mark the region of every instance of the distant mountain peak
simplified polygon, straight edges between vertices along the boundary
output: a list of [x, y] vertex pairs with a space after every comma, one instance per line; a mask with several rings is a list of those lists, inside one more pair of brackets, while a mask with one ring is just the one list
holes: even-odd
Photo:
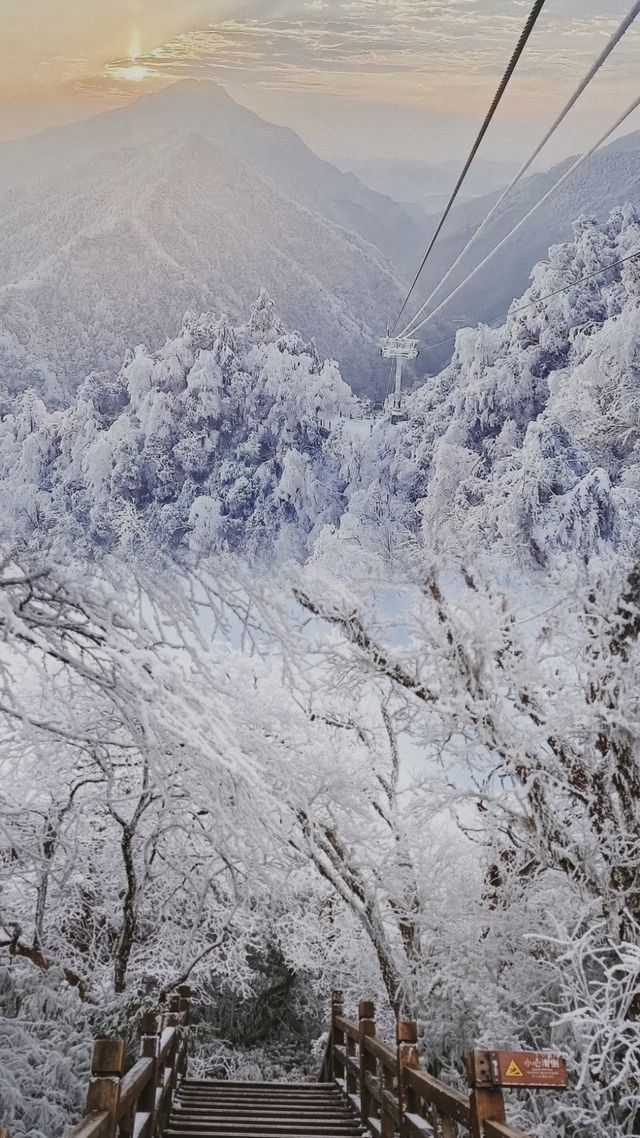
[[224, 87], [213, 79], [202, 79], [186, 78], [167, 85], [158, 90], [141, 95], [135, 102], [141, 104], [183, 103], [188, 102], [209, 103], [216, 102], [231, 103], [235, 102]]
[[[401, 288], [395, 271], [414, 271], [415, 248], [423, 242], [422, 228], [401, 208], [319, 158], [291, 130], [269, 122], [232, 98], [213, 80], [184, 80], [152, 92], [118, 109], [52, 131], [10, 150], [0, 145], [0, 199], [3, 222], [0, 237], [0, 323], [17, 338], [8, 351], [0, 336], [0, 373], [12, 391], [25, 387], [23, 352], [47, 363], [69, 392], [87, 371], [112, 369], [132, 342], [160, 343], [166, 325], [179, 323], [186, 309], [227, 309], [238, 319], [264, 285], [269, 289], [288, 327], [299, 329], [305, 339], [315, 335], [322, 354], [339, 359], [348, 377], [365, 392], [383, 381], [370, 373], [373, 345], [387, 310], [400, 302]], [[279, 319], [266, 305], [253, 316], [265, 337], [279, 334]], [[28, 289], [29, 318], [23, 318], [23, 289]]]

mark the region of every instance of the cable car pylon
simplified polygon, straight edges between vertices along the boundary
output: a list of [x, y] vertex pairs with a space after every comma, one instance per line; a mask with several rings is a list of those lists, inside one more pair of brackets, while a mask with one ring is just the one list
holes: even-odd
[[413, 361], [419, 356], [419, 340], [403, 336], [392, 336], [387, 329], [387, 334], [379, 341], [381, 357], [396, 361], [394, 391], [388, 398], [386, 402], [386, 409], [392, 420], [397, 421], [404, 417], [403, 398], [403, 386], [402, 381], [404, 360]]
[[460, 176], [433, 235], [424, 258], [404, 300], [392, 329], [387, 328], [387, 334], [380, 341], [380, 353], [385, 358], [396, 361], [394, 392], [387, 400], [386, 408], [392, 419], [397, 420], [404, 417], [402, 379], [404, 360], [415, 360], [419, 354], [419, 341], [410, 337], [408, 327], [399, 335], [394, 335], [433, 248], [452, 208], [492, 120], [500, 104], [528, 41], [543, 10], [546, 0], [534, 0], [533, 6], [494, 98]]

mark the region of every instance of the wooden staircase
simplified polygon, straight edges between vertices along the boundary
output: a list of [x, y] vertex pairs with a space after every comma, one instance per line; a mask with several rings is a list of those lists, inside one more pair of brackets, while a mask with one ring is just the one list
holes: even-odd
[[204, 1081], [185, 1079], [175, 1097], [168, 1128], [165, 1132], [166, 1138], [285, 1138], [358, 1138], [364, 1133], [360, 1120], [335, 1083], [300, 1083], [282, 1084]]
[[[318, 1082], [278, 1083], [201, 1080], [188, 1077], [188, 1040], [190, 1021], [190, 989], [183, 984], [162, 1014], [147, 1012], [142, 1021], [140, 1056], [125, 1072], [125, 1043], [120, 1039], [95, 1040], [85, 1114], [66, 1138], [364, 1138], [528, 1138], [507, 1124], [503, 1088], [518, 1086], [561, 1088], [567, 1085], [563, 1057], [535, 1053], [471, 1051], [466, 1057], [468, 1094], [440, 1082], [421, 1066], [418, 1050], [418, 1026], [414, 1021], [398, 1022], [395, 1045], [390, 1046], [377, 1035], [374, 1004], [367, 1000], [359, 1001], [357, 1020], [345, 1018], [341, 992], [333, 993], [330, 1029]], [[0, 1138], [10, 1137], [0, 1118]]]

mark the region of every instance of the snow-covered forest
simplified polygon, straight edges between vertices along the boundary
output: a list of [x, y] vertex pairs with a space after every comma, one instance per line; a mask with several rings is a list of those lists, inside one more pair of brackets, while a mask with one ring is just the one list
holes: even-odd
[[[484, 325], [458, 332], [452, 363], [407, 398], [407, 419], [399, 423], [371, 414], [368, 403], [354, 397], [334, 361], [321, 361], [314, 344], [287, 330], [272, 301], [263, 291], [243, 324], [233, 327], [225, 314], [186, 315], [180, 333], [155, 354], [141, 346], [127, 356], [118, 374], [91, 374], [67, 409], [50, 411], [34, 390], [18, 396], [0, 424], [0, 495], [5, 513], [24, 542], [39, 544], [44, 533], [54, 543], [91, 557], [97, 551], [200, 553], [239, 551], [264, 563], [331, 554], [346, 565], [370, 554], [395, 561], [421, 531], [424, 547], [446, 558], [474, 558], [483, 552], [502, 565], [545, 565], [562, 557], [588, 565], [592, 557], [633, 553], [640, 533], [640, 488], [638, 358], [640, 271], [634, 259], [583, 282], [596, 267], [619, 262], [640, 249], [640, 217], [630, 205], [614, 210], [604, 225], [583, 216], [575, 225], [574, 242], [552, 247], [548, 259], [534, 269], [530, 287], [498, 329]], [[573, 280], [576, 286], [542, 303], [535, 303]]]
[[[568, 1059], [569, 1089], [561, 1095], [519, 1094], [509, 1101], [509, 1122], [541, 1138], [632, 1138], [640, 1128], [640, 217], [625, 198], [606, 217], [578, 216], [571, 239], [551, 246], [506, 316], [458, 330], [450, 362], [434, 376], [417, 369], [400, 419], [382, 411], [372, 338], [383, 295], [398, 298], [413, 231], [408, 213], [321, 162], [280, 126], [272, 128], [218, 94], [222, 116], [177, 152], [152, 134], [158, 106], [118, 111], [140, 149], [129, 164], [133, 250], [115, 292], [93, 279], [104, 305], [80, 287], [123, 222], [108, 198], [123, 169], [113, 155], [92, 184], [105, 211], [97, 221], [88, 204], [80, 271], [74, 259], [64, 168], [41, 171], [30, 198], [6, 183], [0, 253], [25, 271], [0, 289], [0, 522], [0, 1123], [16, 1138], [61, 1138], [84, 1107], [91, 1038], [124, 1035], [143, 1013], [189, 982], [197, 1008], [191, 1069], [206, 1077], [294, 1081], [316, 1077], [332, 989], [376, 999], [381, 1024], [415, 1018], [425, 1067], [453, 1087], [464, 1087], [463, 1055], [473, 1047], [560, 1051]], [[158, 216], [159, 185], [178, 161], [193, 192], [215, 170], [222, 217], [238, 193], [237, 225], [206, 282], [199, 254], [215, 245], [215, 224], [195, 243], [172, 212]], [[192, 284], [166, 250], [180, 230], [202, 305], [186, 307]], [[253, 260], [248, 215], [254, 207], [266, 230]], [[285, 192], [288, 147], [298, 163], [299, 181]], [[63, 244], [41, 213], [44, 204], [61, 218]], [[26, 143], [13, 157], [28, 170], [38, 149]], [[67, 258], [73, 269], [54, 296], [49, 287]], [[130, 311], [121, 309], [129, 272], [137, 281]], [[270, 260], [282, 226], [292, 243]], [[201, 96], [188, 84], [180, 96], [192, 109]], [[383, 218], [385, 249], [370, 243]], [[86, 155], [88, 138], [76, 129], [74, 145]], [[262, 172], [242, 165], [251, 150]]]
[[[640, 248], [640, 221], [624, 207], [603, 226], [580, 220], [574, 243], [554, 248], [503, 327], [461, 331], [451, 365], [412, 396], [406, 422], [373, 421], [330, 363], [283, 325], [265, 293], [241, 327], [218, 315], [186, 316], [181, 333], [155, 355], [137, 348], [116, 376], [90, 376], [68, 409], [49, 412], [35, 391], [20, 396], [2, 423], [2, 507], [8, 541], [2, 573], [2, 888], [5, 1109], [15, 1133], [58, 1133], [78, 1103], [85, 1068], [73, 1060], [91, 1031], [187, 978], [222, 1019], [202, 1034], [202, 1059], [234, 1072], [272, 1071], [265, 1036], [250, 1014], [234, 1046], [224, 1038], [225, 1008], [286, 1001], [285, 1026], [274, 1013], [285, 1072], [288, 1040], [322, 1027], [323, 1000], [338, 982], [351, 996], [373, 991], [390, 1010], [419, 1018], [430, 1068], [456, 1081], [461, 1053], [477, 1043], [559, 1048], [569, 1055], [573, 1088], [563, 1099], [521, 1102], [518, 1116], [530, 1129], [550, 1118], [561, 1133], [632, 1134], [637, 1124], [639, 852], [638, 718], [640, 583], [632, 558], [638, 517], [638, 269], [632, 261], [541, 306], [521, 307], [565, 281]], [[51, 1102], [33, 1071], [53, 1062], [61, 1101]]]

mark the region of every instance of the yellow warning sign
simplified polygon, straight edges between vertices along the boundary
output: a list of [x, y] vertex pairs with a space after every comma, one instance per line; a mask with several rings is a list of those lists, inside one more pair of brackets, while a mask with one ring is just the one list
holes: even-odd
[[523, 1072], [514, 1060], [512, 1060], [509, 1065], [504, 1075], [508, 1078], [524, 1078]]

